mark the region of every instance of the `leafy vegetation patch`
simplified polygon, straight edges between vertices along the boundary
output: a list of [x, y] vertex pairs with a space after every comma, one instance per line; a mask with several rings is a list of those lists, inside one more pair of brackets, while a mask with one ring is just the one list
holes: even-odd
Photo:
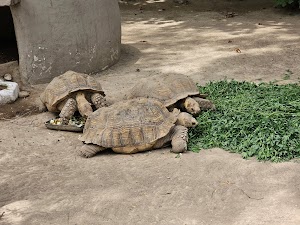
[[245, 158], [256, 156], [258, 160], [270, 160], [276, 162], [289, 160], [300, 156], [300, 87], [296, 84], [282, 85], [278, 85], [271, 83], [266, 83], [256, 84], [248, 82], [228, 81], [219, 81], [217, 82], [212, 82], [203, 87], [199, 87], [201, 93], [207, 93], [210, 99], [215, 103], [217, 110], [202, 112], [198, 118], [199, 125], [195, 128], [189, 131], [189, 150], [197, 152], [200, 150], [215, 147], [219, 147], [232, 152], [240, 153]]

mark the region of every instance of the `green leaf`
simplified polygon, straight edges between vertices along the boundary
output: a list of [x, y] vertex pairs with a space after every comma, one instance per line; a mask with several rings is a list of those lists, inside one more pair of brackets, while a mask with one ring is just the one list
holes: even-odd
[[243, 82], [222, 80], [217, 82], [211, 82], [204, 86], [199, 88], [200, 92], [208, 94], [210, 99], [215, 103], [217, 110], [202, 112], [197, 119], [199, 123], [197, 127], [189, 130], [189, 138], [188, 149], [197, 152], [201, 149], [216, 147], [222, 148], [229, 151], [242, 154], [243, 158], [253, 157], [254, 155], [259, 160], [268, 160], [278, 162], [295, 158], [300, 156], [300, 89], [297, 84], [279, 85], [272, 83], [264, 83], [256, 84], [248, 82]]

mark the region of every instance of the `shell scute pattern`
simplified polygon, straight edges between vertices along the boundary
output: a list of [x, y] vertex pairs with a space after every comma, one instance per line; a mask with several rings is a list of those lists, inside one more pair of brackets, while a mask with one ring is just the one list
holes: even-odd
[[[53, 111], [54, 112], [58, 111], [57, 106], [59, 103], [71, 95], [71, 94], [81, 90], [86, 91], [92, 93], [97, 92], [104, 96], [105, 95], [101, 86], [99, 82], [94, 78], [86, 74], [79, 73], [72, 71], [68, 71], [60, 76], [54, 78], [49, 84], [41, 95], [41, 99], [47, 107], [49, 111]], [[87, 95], [89, 101], [90, 96]]]
[[93, 143], [108, 148], [130, 146], [137, 146], [145, 144], [152, 143], [166, 135], [174, 124], [177, 118], [177, 114], [169, 112], [166, 107], [164, 107], [162, 103], [154, 99], [140, 98], [139, 99], [135, 99], [118, 102], [108, 107], [101, 108], [91, 114], [87, 119], [82, 137], [79, 139], [87, 143]]
[[127, 99], [132, 99], [137, 97], [141, 97], [154, 98], [160, 100], [166, 107], [170, 106], [180, 100], [185, 98], [189, 96], [199, 96], [199, 91], [197, 87], [191, 78], [185, 75], [177, 74], [164, 74], [162, 75], [156, 75], [150, 78], [143, 79], [134, 86], [128, 94]]

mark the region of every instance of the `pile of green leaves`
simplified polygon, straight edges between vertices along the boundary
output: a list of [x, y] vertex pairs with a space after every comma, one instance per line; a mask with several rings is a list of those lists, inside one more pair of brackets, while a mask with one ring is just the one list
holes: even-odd
[[210, 99], [215, 103], [217, 110], [202, 112], [197, 119], [199, 123], [197, 127], [189, 131], [189, 150], [198, 152], [200, 150], [215, 147], [219, 147], [232, 152], [241, 153], [244, 158], [256, 156], [258, 160], [270, 160], [276, 162], [289, 160], [300, 156], [300, 88], [297, 84], [281, 85], [277, 85], [273, 83], [265, 83], [257, 84], [246, 82], [228, 81], [209, 82], [206, 86], [199, 87], [201, 93], [207, 93]]

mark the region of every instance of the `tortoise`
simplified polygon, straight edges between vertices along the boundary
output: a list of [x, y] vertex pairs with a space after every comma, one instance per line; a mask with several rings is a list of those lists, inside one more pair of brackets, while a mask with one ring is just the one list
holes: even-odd
[[160, 100], [170, 111], [174, 108], [178, 108], [191, 114], [195, 115], [199, 114], [201, 110], [205, 110], [210, 109], [215, 110], [215, 105], [209, 100], [204, 98], [208, 96], [204, 94], [200, 94], [198, 89], [196, 85], [191, 78], [185, 75], [177, 74], [164, 74], [162, 75], [156, 75], [150, 78], [146, 78], [142, 79], [137, 83], [133, 86], [125, 96], [125, 99], [130, 99], [138, 97], [143, 97], [154, 98]]
[[79, 73], [72, 71], [68, 71], [60, 76], [54, 78], [48, 85], [40, 97], [41, 100], [48, 110], [52, 112], [60, 112], [59, 116], [65, 123], [72, 117], [74, 113], [78, 110], [80, 114], [84, 117], [86, 117], [94, 111], [90, 103], [91, 102], [97, 108], [101, 107], [106, 106], [106, 101], [104, 92], [99, 82], [95, 79], [87, 74]]
[[187, 127], [194, 127], [198, 124], [195, 118], [188, 113], [175, 109], [171, 113], [159, 100], [148, 98], [137, 98], [135, 99], [125, 100], [115, 103], [108, 107], [101, 108], [93, 112], [87, 119], [82, 135], [79, 139], [85, 144], [78, 149], [78, 155], [88, 158], [105, 149], [110, 148], [117, 153], [126, 153], [128, 154], [145, 151], [152, 149], [157, 149], [165, 146], [171, 142], [172, 147], [171, 151], [177, 153], [187, 151], [187, 142], [188, 138], [187, 133]]

